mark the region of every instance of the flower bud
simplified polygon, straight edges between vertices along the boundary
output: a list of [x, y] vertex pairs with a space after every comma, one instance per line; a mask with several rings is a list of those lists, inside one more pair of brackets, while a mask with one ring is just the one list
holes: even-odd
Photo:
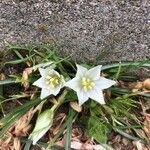
[[49, 130], [52, 125], [54, 113], [53, 112], [51, 109], [47, 109], [49, 110], [46, 110], [39, 115], [37, 119], [36, 124], [33, 131], [32, 132], [29, 137], [29, 139], [33, 140], [33, 145], [35, 145], [38, 140]]

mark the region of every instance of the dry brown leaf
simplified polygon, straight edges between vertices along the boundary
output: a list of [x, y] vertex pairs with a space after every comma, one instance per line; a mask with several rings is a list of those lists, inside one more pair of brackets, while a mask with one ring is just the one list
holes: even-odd
[[107, 100], [111, 99], [112, 95], [112, 94], [111, 90], [107, 89], [105, 95], [105, 96]]
[[22, 84], [26, 91], [29, 87], [28, 77], [32, 72], [32, 67], [24, 69], [22, 76]]
[[15, 139], [14, 137], [14, 149], [17, 150], [21, 150], [21, 146], [20, 139], [16, 137]]
[[55, 125], [57, 122], [57, 126], [54, 128], [49, 129], [53, 132], [53, 135], [56, 135], [60, 129], [62, 124], [66, 118], [66, 114], [65, 113], [61, 113], [57, 116], [56, 117], [55, 121], [54, 119]]
[[72, 130], [71, 137], [72, 135], [72, 140], [75, 141], [81, 141], [81, 139], [83, 135], [83, 130], [82, 132], [81, 128], [73, 128]]
[[150, 114], [144, 114], [145, 119], [144, 120], [144, 127], [143, 128], [148, 138], [150, 144]]
[[12, 127], [10, 127], [4, 139], [0, 139], [0, 150], [21, 150], [21, 148], [20, 137], [25, 136], [29, 135], [28, 134], [29, 128], [30, 130], [31, 125], [29, 124], [34, 114], [37, 110], [41, 110], [42, 106], [43, 106], [44, 102], [41, 102], [37, 107], [33, 109], [33, 108], [31, 109], [17, 121], [15, 123]]
[[130, 89], [135, 90], [142, 90], [143, 88], [143, 82], [132, 82], [134, 83], [129, 83], [127, 87]]
[[6, 78], [4, 74], [2, 73], [0, 73], [0, 80], [5, 80]]
[[36, 96], [38, 92], [38, 88], [35, 88], [32, 92], [30, 96], [30, 99], [34, 99]]
[[81, 150], [82, 149], [83, 143], [75, 141], [74, 141], [72, 142], [71, 143], [71, 148]]
[[[94, 145], [91, 143], [84, 143], [77, 141], [72, 141], [71, 144], [71, 148], [75, 150], [106, 150], [103, 146], [99, 144], [95, 145]], [[63, 146], [65, 145], [63, 140], [59, 141], [58, 141], [54, 144], [61, 147], [65, 147]]]
[[143, 144], [139, 141], [134, 141], [133, 144], [135, 148], [131, 150], [150, 150], [150, 146], [147, 146]]
[[142, 139], [147, 139], [147, 137], [145, 133], [142, 129], [134, 129], [134, 130], [138, 136]]
[[18, 137], [27, 136], [28, 134], [28, 132], [31, 127], [30, 122], [33, 116], [36, 111], [41, 109], [44, 103], [45, 102], [41, 102], [35, 109], [32, 108], [24, 115], [17, 121], [16, 122], [9, 130], [9, 133]]
[[79, 105], [77, 102], [70, 102], [70, 105], [75, 111], [80, 112], [82, 111], [82, 107], [80, 106]]
[[30, 61], [26, 61], [27, 66], [30, 67], [31, 67], [32, 63]]
[[145, 79], [147, 80], [143, 81], [143, 87], [148, 90], [150, 90], [150, 79]]
[[146, 91], [144, 90], [150, 90], [150, 79], [145, 79], [144, 81], [140, 81], [136, 82], [128, 83], [121, 81], [119, 81], [121, 87], [126, 88], [133, 90], [133, 92], [136, 92], [140, 90]]
[[150, 110], [150, 101], [148, 100], [144, 101], [146, 100], [143, 100], [143, 96], [140, 100], [140, 102], [143, 113], [144, 114]]
[[14, 125], [13, 127], [14, 127], [12, 131], [14, 131], [12, 133], [18, 137], [21, 136], [27, 136], [28, 134], [29, 128], [30, 130], [31, 125], [29, 124], [32, 117], [34, 113], [34, 110], [32, 109], [30, 109], [27, 113], [20, 118]]
[[6, 135], [4, 139], [0, 139], [0, 150], [12, 150], [13, 145], [12, 147], [13, 144], [12, 141], [12, 137], [9, 133], [8, 135]]

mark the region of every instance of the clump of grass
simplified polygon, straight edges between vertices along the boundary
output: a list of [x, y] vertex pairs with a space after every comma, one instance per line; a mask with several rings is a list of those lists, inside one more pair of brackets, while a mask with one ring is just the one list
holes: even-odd
[[[53, 130], [46, 143], [37, 142], [38, 147], [50, 147], [54, 146], [56, 141], [61, 137], [66, 136], [64, 145], [67, 149], [71, 149], [71, 136], [74, 125], [78, 125], [84, 131], [84, 135], [94, 139], [96, 143], [107, 144], [108, 140], [108, 135], [112, 130], [131, 140], [140, 140], [144, 143], [148, 141], [135, 134], [135, 129], [142, 129], [143, 125], [142, 121], [140, 119], [142, 112], [138, 117], [135, 113], [135, 111], [142, 111], [142, 108], [139, 109], [140, 105], [139, 96], [142, 96], [150, 98], [150, 94], [143, 92], [147, 90], [138, 90], [134, 92], [127, 87], [122, 87], [121, 83], [129, 81], [134, 82], [138, 81], [137, 77], [126, 75], [124, 75], [126, 71], [143, 67], [150, 67], [150, 61], [132, 62], [128, 62], [106, 65], [102, 67], [103, 74], [113, 79], [118, 80], [118, 85], [109, 89], [104, 91], [107, 103], [105, 105], [101, 105], [92, 100], [88, 101], [83, 105], [82, 110], [76, 105], [71, 106], [70, 103], [77, 100], [77, 96], [71, 91], [65, 93], [64, 89], [56, 96], [52, 95], [42, 101], [39, 97], [40, 90], [31, 85], [39, 76], [39, 71], [31, 71], [30, 68], [37, 65], [53, 61], [56, 66], [56, 70], [67, 77], [73, 77], [76, 71], [75, 63], [68, 57], [63, 59], [55, 54], [55, 50], [45, 45], [24, 47], [9, 45], [6, 49], [4, 56], [1, 61], [0, 72], [1, 77], [0, 84], [0, 105], [1, 109], [0, 132], [0, 142], [4, 142], [8, 139], [8, 135], [11, 133], [12, 137], [18, 137], [21, 146], [30, 149], [32, 142], [28, 139], [28, 135], [32, 132], [39, 114], [43, 112], [47, 109], [52, 109], [53, 107], [54, 116], [51, 121], [53, 122], [50, 131], [55, 128], [54, 125], [59, 124], [56, 134]], [[23, 116], [29, 112], [30, 110], [32, 115], [26, 126], [30, 126], [26, 132], [29, 134], [21, 135], [22, 134], [17, 135], [15, 131], [10, 130], [18, 120], [22, 119]], [[63, 112], [66, 115], [60, 124], [57, 122], [58, 118], [55, 118], [55, 114]], [[16, 89], [15, 94], [11, 90], [11, 86]], [[125, 132], [126, 129], [130, 130], [130, 134]], [[12, 139], [6, 144], [11, 145]], [[12, 109], [11, 103], [15, 104]], [[84, 64], [90, 68], [90, 65]], [[22, 88], [17, 89], [18, 86]], [[24, 136], [26, 138], [19, 138]]]

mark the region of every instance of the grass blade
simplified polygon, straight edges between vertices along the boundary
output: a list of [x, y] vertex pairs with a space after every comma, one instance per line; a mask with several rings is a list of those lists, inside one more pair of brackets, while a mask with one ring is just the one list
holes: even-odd
[[140, 141], [145, 144], [147, 142], [139, 138], [132, 136], [129, 134], [121, 130], [117, 129], [114, 130], [117, 132], [128, 139], [136, 141]]
[[34, 54], [32, 55], [31, 55], [28, 57], [21, 59], [19, 59], [11, 61], [5, 62], [4, 65], [10, 64], [14, 64], [13, 65], [21, 63], [26, 61], [32, 58], [35, 54]]
[[146, 67], [150, 67], [150, 63], [146, 63], [142, 64], [142, 62], [137, 62], [135, 63], [131, 62], [127, 62], [125, 63], [120, 63], [122, 64], [118, 63], [109, 65], [102, 66], [102, 69], [100, 70], [106, 70], [118, 67], [121, 65], [121, 67], [130, 66], [139, 66], [141, 63], [141, 66]]
[[23, 150], [30, 150], [31, 144], [32, 146], [32, 141], [30, 139], [26, 139], [26, 143]]
[[71, 136], [72, 124], [74, 115], [73, 111], [74, 110], [70, 108], [69, 113], [70, 118], [67, 125], [66, 136], [65, 149], [66, 150], [71, 150]]
[[16, 83], [16, 80], [14, 79], [7, 79], [5, 80], [0, 80], [0, 85], [12, 84]]

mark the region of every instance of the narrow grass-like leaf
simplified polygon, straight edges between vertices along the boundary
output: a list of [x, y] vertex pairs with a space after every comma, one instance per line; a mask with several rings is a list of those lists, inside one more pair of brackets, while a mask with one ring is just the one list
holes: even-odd
[[127, 76], [123, 75], [120, 75], [119, 78], [119, 80], [122, 80], [128, 82], [134, 82], [138, 80], [139, 78], [137, 76], [125, 75]]
[[16, 119], [22, 116], [24, 112], [22, 114], [21, 112], [18, 116], [18, 114], [14, 115], [14, 119], [9, 122], [4, 126], [0, 132], [0, 139], [3, 138], [3, 137], [6, 133], [13, 123], [15, 123]]
[[[36, 146], [37, 146], [42, 149], [43, 148], [44, 148], [48, 150], [63, 150], [65, 149], [59, 146], [53, 146], [49, 149], [47, 149], [48, 145], [47, 143], [41, 142], [37, 142]], [[21, 143], [25, 143], [30, 142], [29, 139], [25, 138], [21, 138]], [[25, 149], [25, 148], [22, 150], [28, 150], [30, 149]], [[28, 147], [27, 146], [27, 148], [28, 148]]]
[[145, 144], [147, 142], [139, 138], [133, 136], [121, 130], [115, 128], [114, 130], [120, 134], [128, 139], [136, 141], [140, 141]]
[[13, 50], [17, 56], [21, 59], [25, 59], [23, 57], [19, 52], [19, 51], [13, 49]]
[[32, 58], [35, 54], [31, 55], [28, 57], [21, 59], [10, 61], [4, 63], [4, 65], [10, 64], [14, 64], [13, 65], [21, 63], [26, 61]]
[[117, 94], [122, 95], [127, 94], [131, 94], [131, 97], [133, 94], [133, 96], [137, 95], [147, 97], [149, 98], [150, 97], [150, 93], [139, 92], [137, 93], [131, 93], [133, 92], [125, 88], [111, 87], [113, 88], [110, 88], [113, 94]]
[[[7, 99], [2, 98], [2, 101], [1, 99], [0, 104], [10, 101], [15, 100], [17, 100], [21, 98], [30, 97], [26, 95], [13, 95], [9, 97], [12, 97]], [[0, 98], [1, 98], [1, 97], [0, 96]]]
[[[146, 63], [142, 64], [142, 62], [135, 62], [137, 63], [129, 62], [124, 63], [126, 62], [122, 63], [121, 64], [122, 67], [127, 66], [139, 66], [141, 63], [141, 66], [146, 67], [150, 67], [150, 63]], [[117, 64], [114, 64], [102, 66], [102, 69], [100, 70], [106, 70], [118, 67], [120, 66], [120, 63], [115, 63]]]
[[118, 65], [118, 70], [115, 76], [114, 80], [118, 80], [121, 70], [121, 66], [122, 68], [121, 64], [121, 62], [119, 66]]
[[29, 49], [25, 47], [17, 46], [9, 45], [8, 48], [8, 50], [13, 50], [11, 49], [20, 50], [27, 50]]
[[[138, 95], [150, 98], [150, 93], [142, 93], [144, 92], [138, 94]], [[149, 98], [148, 100], [150, 100]]]
[[16, 80], [14, 79], [7, 79], [5, 80], [0, 80], [0, 85], [12, 84], [16, 83]]
[[70, 118], [68, 124], [67, 123], [66, 135], [65, 148], [65, 150], [71, 150], [71, 134], [72, 124], [74, 115], [73, 111], [74, 113], [74, 110], [70, 108], [69, 113]]
[[30, 139], [26, 139], [25, 145], [23, 150], [30, 150], [31, 144], [32, 146], [32, 141]]
[[124, 88], [113, 87], [111, 88], [110, 88], [113, 94], [117, 94], [121, 95], [133, 93], [129, 90]]

